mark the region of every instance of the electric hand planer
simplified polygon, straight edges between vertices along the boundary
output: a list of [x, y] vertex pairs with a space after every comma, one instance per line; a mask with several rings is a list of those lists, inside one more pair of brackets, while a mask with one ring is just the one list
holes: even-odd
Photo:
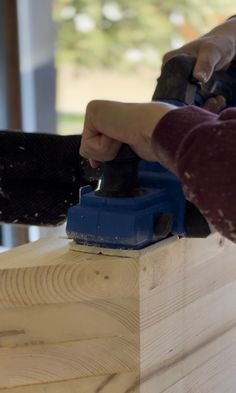
[[[73, 239], [79, 245], [125, 249], [140, 249], [169, 236], [174, 235], [190, 237], [207, 237], [210, 233], [209, 225], [203, 216], [195, 206], [186, 199], [183, 193], [181, 183], [176, 176], [157, 163], [152, 163], [140, 160], [134, 152], [127, 145], [123, 145], [116, 158], [110, 162], [104, 162], [102, 166], [102, 176], [99, 187], [94, 191], [90, 186], [81, 187], [80, 192], [80, 203], [69, 209], [68, 214], [67, 231], [68, 237]], [[206, 100], [211, 96], [222, 95], [226, 98], [227, 106], [236, 106], [236, 66], [232, 63], [228, 70], [215, 72], [207, 84], [201, 84], [192, 78], [192, 73], [196, 59], [188, 55], [178, 55], [167, 62], [163, 68], [152, 99], [156, 101], [167, 102], [179, 107], [191, 104], [199, 106], [203, 106]]]

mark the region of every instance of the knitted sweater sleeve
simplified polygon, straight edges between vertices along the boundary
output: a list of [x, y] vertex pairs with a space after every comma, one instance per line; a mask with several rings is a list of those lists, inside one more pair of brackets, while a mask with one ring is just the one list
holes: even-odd
[[209, 112], [203, 109], [192, 106], [173, 110], [163, 117], [154, 130], [152, 143], [158, 157], [164, 157], [163, 164], [176, 174], [182, 182], [184, 191], [187, 198], [195, 204], [213, 226], [221, 233], [236, 243], [236, 108], [230, 108], [223, 111], [218, 115]]

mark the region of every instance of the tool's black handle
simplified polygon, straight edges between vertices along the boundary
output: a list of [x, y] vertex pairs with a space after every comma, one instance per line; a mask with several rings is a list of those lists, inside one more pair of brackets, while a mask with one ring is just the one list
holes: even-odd
[[225, 97], [227, 106], [236, 106], [236, 66], [235, 62], [232, 62], [227, 70], [215, 71], [209, 81], [205, 83], [201, 83], [193, 78], [192, 74], [196, 61], [195, 57], [185, 54], [181, 54], [172, 58], [163, 66], [161, 74], [157, 81], [157, 85], [154, 93], [152, 97], [153, 101], [163, 101], [179, 106], [193, 104], [202, 107], [208, 98], [214, 96], [221, 95]]
[[118, 154], [114, 160], [107, 162], [102, 163], [102, 169], [103, 175], [101, 181], [100, 187], [95, 192], [96, 195], [106, 197], [131, 197], [137, 195], [138, 179], [137, 181], [138, 173], [138, 165], [139, 159], [135, 152], [127, 145], [123, 144]]
[[225, 97], [226, 102], [226, 106], [229, 107], [236, 106], [236, 65], [233, 60], [227, 70], [222, 70], [214, 72], [212, 76], [208, 82], [204, 84], [201, 84], [201, 88], [199, 89], [197, 102], [201, 107], [201, 101], [204, 103], [209, 97], [221, 95]]
[[192, 76], [193, 69], [195, 64], [196, 60], [193, 56], [182, 54], [176, 56], [171, 59], [163, 66], [161, 74], [157, 81], [157, 85], [154, 93], [152, 99], [154, 101], [165, 101], [171, 103], [175, 105], [180, 106], [184, 104], [190, 104], [194, 103], [195, 95], [199, 84]]

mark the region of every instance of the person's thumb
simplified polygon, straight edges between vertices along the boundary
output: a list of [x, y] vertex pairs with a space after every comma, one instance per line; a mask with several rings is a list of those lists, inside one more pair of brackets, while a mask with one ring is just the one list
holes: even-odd
[[216, 66], [221, 59], [221, 55], [217, 47], [211, 44], [204, 44], [200, 49], [197, 58], [195, 66], [193, 72], [193, 76], [198, 80], [201, 82], [205, 83], [209, 80], [212, 75], [214, 71]]

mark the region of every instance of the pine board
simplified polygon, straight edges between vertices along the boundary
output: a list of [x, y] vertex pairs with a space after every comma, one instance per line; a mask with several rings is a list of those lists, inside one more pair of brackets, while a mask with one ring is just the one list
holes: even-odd
[[6, 393], [109, 393], [234, 393], [236, 389], [236, 272], [236, 246], [215, 233], [206, 239], [169, 239], [132, 255], [126, 256], [92, 254], [71, 250], [67, 239], [46, 239], [16, 248], [0, 255], [0, 391]]

